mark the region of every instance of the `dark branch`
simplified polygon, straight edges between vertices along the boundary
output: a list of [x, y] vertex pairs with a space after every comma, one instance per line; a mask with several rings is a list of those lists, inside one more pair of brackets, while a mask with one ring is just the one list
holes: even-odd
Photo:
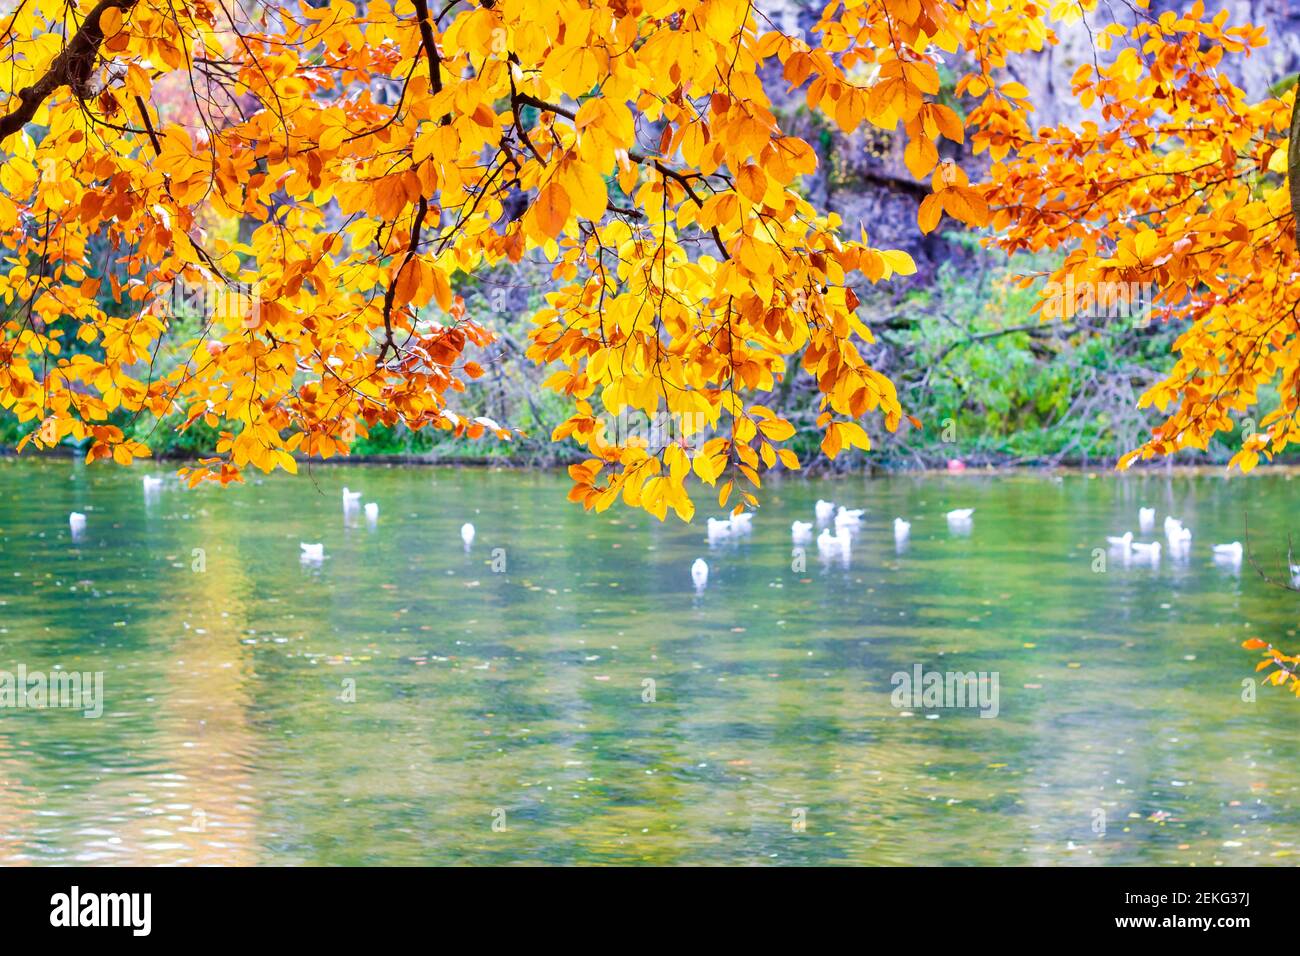
[[[658, 159], [634, 150], [629, 150], [627, 156], [633, 162], [653, 168], [662, 176], [678, 183], [697, 207], [703, 207], [703, 201], [691, 185], [691, 176], [670, 168]], [[518, 114], [517, 109], [519, 105], [529, 105], [539, 110], [555, 114], [576, 122], [576, 113], [566, 108], [540, 99], [530, 94], [514, 91], [512, 82], [512, 106], [518, 123]], [[731, 258], [716, 226], [709, 231], [723, 259], [726, 260]], [[705, 178], [697, 174], [695, 178]]]
[[88, 84], [101, 44], [105, 38], [100, 22], [101, 15], [109, 8], [117, 8], [125, 13], [136, 5], [137, 0], [101, 0], [86, 17], [80, 28], [50, 65], [46, 73], [33, 85], [17, 92], [18, 106], [0, 119], [0, 142], [19, 131], [30, 122], [46, 99], [56, 90], [63, 86], [69, 86], [76, 95], [83, 98], [90, 94]]
[[[418, 20], [421, 42], [428, 64], [432, 93], [436, 95], [442, 92], [443, 87], [441, 77], [441, 59], [437, 49], [430, 21], [430, 13], [426, 0], [413, 0]], [[448, 125], [451, 121], [449, 114], [442, 117], [442, 125]]]
[[427, 201], [423, 196], [418, 199], [418, 208], [413, 219], [408, 246], [403, 258], [386, 291], [383, 306], [383, 320], [385, 332], [385, 339], [382, 345], [376, 363], [377, 367], [383, 364], [390, 348], [397, 352], [397, 346], [393, 338], [392, 313], [397, 285], [403, 272], [416, 253], [420, 244], [422, 225], [429, 208]]

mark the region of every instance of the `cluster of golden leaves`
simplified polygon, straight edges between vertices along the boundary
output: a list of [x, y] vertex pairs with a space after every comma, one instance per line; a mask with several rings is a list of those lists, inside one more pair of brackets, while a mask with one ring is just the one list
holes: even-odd
[[[1294, 313], [1286, 214], [1270, 176], [1286, 103], [1245, 104], [1240, 92], [1207, 69], [1224, 53], [1260, 44], [1259, 32], [1190, 15], [1140, 22], [1129, 50], [1075, 76], [1074, 89], [1099, 120], [1033, 133], [1024, 87], [1006, 77], [1007, 61], [1057, 42], [1049, 23], [1088, 14], [1091, 1], [1048, 10], [1026, 0], [831, 0], [806, 39], [785, 32], [749, 0], [454, 0], [431, 10], [425, 0], [262, 4], [247, 14], [223, 0], [99, 0], [92, 6], [28, 0], [4, 21], [3, 65], [11, 93], [0, 107], [0, 243], [6, 251], [0, 290], [9, 308], [0, 337], [0, 406], [39, 424], [32, 441], [90, 440], [89, 456], [127, 461], [149, 450], [105, 421], [118, 408], [220, 427], [219, 456], [191, 470], [190, 480], [237, 480], [244, 466], [294, 469], [295, 455], [339, 455], [376, 422], [509, 436], [502, 424], [457, 416], [448, 397], [481, 371], [463, 353], [493, 337], [455, 292], [463, 276], [526, 257], [548, 261], [554, 284], [530, 331], [529, 357], [555, 368], [546, 385], [573, 402], [573, 414], [553, 436], [582, 443], [591, 456], [572, 470], [574, 500], [600, 510], [619, 498], [657, 514], [693, 515], [689, 476], [715, 487], [721, 506], [752, 506], [765, 469], [799, 467], [790, 423], [755, 399], [801, 368], [818, 382], [824, 453], [870, 445], [858, 418], [876, 412], [892, 430], [904, 416], [892, 383], [862, 356], [873, 335], [856, 313], [855, 275], [874, 283], [914, 271], [909, 255], [845, 236], [837, 216], [816, 210], [799, 189], [818, 162], [810, 143], [781, 129], [771, 95], [782, 83], [846, 132], [868, 123], [905, 137], [908, 169], [932, 183], [918, 220], [927, 232], [946, 214], [972, 227], [993, 223], [1007, 249], [1073, 246], [1064, 268], [1092, 278], [1157, 275], [1195, 300], [1182, 306], [1198, 323], [1171, 381], [1148, 399], [1182, 398], [1185, 408], [1143, 453], [1169, 450], [1223, 424], [1221, 410], [1251, 399], [1269, 364], [1296, 370], [1289, 330], [1261, 327]], [[179, 283], [226, 291], [192, 339], [177, 346], [172, 291]], [[675, 439], [656, 442], [611, 435], [607, 422], [630, 411], [673, 416]], [[965, 143], [969, 128], [974, 148], [994, 157], [993, 182], [979, 186], [939, 151], [941, 142]], [[957, 64], [965, 117], [940, 97], [942, 63]], [[1204, 366], [1227, 349], [1249, 361], [1221, 379]], [[1246, 354], [1232, 330], [1270, 342], [1267, 355]], [[94, 237], [109, 250], [101, 263], [88, 259]], [[166, 95], [185, 99], [187, 109], [161, 109]], [[96, 347], [65, 356], [71, 337]], [[157, 369], [163, 342], [177, 360]], [[233, 237], [213, 223], [241, 222]]]
[[[1295, 92], [1253, 103], [1224, 75], [1222, 59], [1264, 45], [1263, 31], [1248, 24], [1229, 26], [1226, 10], [1208, 17], [1200, 0], [1183, 12], [1139, 17], [1132, 25], [1111, 24], [1094, 36], [1100, 59], [1080, 65], [1070, 81], [1085, 121], [1032, 131], [1023, 111], [988, 102], [971, 114], [976, 150], [987, 150], [994, 161], [985, 191], [998, 244], [1008, 250], [1067, 249], [1048, 286], [1058, 293], [1053, 312], [1068, 320], [1077, 307], [1089, 309], [1135, 292], [1156, 305], [1147, 321], [1178, 322], [1177, 358], [1166, 378], [1141, 397], [1140, 405], [1157, 407], [1167, 416], [1145, 444], [1122, 457], [1120, 466], [1187, 448], [1205, 449], [1214, 434], [1241, 428], [1241, 446], [1231, 463], [1246, 472], [1300, 436], [1300, 342], [1296, 335], [1300, 301], [1294, 215], [1287, 186], [1288, 142]], [[1262, 391], [1277, 388], [1275, 407], [1258, 410]]]
[[1265, 641], [1257, 638], [1249, 638], [1241, 644], [1246, 650], [1257, 650], [1261, 652], [1261, 659], [1256, 666], [1256, 672], [1269, 671], [1264, 678], [1265, 683], [1289, 689], [1295, 696], [1300, 697], [1300, 656], [1289, 655]]

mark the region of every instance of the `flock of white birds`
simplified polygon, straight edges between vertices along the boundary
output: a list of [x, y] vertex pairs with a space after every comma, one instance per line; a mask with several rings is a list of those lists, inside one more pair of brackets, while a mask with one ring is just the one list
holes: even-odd
[[[826, 559], [838, 557], [846, 561], [853, 547], [853, 537], [861, 527], [864, 509], [851, 509], [828, 500], [818, 499], [814, 507], [814, 521], [794, 521], [791, 525], [792, 540], [797, 547], [812, 542], [815, 528], [821, 527], [816, 542], [819, 554]], [[1136, 541], [1132, 530], [1119, 535], [1107, 536], [1108, 546], [1127, 560], [1134, 558], [1156, 566], [1160, 562], [1163, 546], [1160, 540]], [[706, 527], [708, 542], [712, 545], [752, 531], [753, 513], [743, 512], [724, 519], [708, 518]], [[1190, 554], [1191, 531], [1178, 518], [1169, 515], [1164, 518], [1163, 528], [1170, 555], [1177, 559]], [[343, 487], [342, 502], [345, 520], [362, 512], [369, 527], [376, 527], [380, 507], [374, 502], [361, 503], [362, 493]], [[1244, 551], [1240, 541], [1212, 545], [1211, 552], [1215, 562], [1236, 569], [1240, 567]], [[975, 508], [963, 508], [947, 512], [945, 517], [953, 533], [969, 533]], [[300, 542], [301, 560], [304, 564], [318, 564], [325, 559], [324, 543]], [[703, 558], [697, 558], [690, 567], [691, 578], [697, 590], [702, 590], [708, 583], [709, 565]], [[1154, 533], [1156, 515], [1155, 508], [1141, 507], [1138, 513], [1139, 533]], [[85, 531], [87, 520], [85, 513], [72, 512], [68, 518], [73, 540], [79, 539]], [[910, 536], [911, 522], [897, 516], [894, 520], [894, 540], [900, 547]], [[163, 478], [145, 475], [142, 482], [145, 498], [151, 498], [163, 488]], [[459, 530], [466, 552], [471, 548], [476, 532], [473, 524], [466, 521]], [[1290, 570], [1294, 584], [1300, 587], [1300, 565], [1292, 564]]]
[[[815, 539], [819, 555], [827, 560], [838, 558], [847, 563], [852, 550], [854, 537], [861, 528], [864, 509], [851, 509], [828, 500], [819, 499], [814, 505], [814, 522], [795, 520], [791, 525], [792, 541], [798, 547], [812, 542], [815, 526], [822, 529]], [[746, 534], [752, 530], [753, 513], [744, 512], [727, 519], [708, 518], [707, 531], [709, 544], [713, 545], [737, 535]], [[946, 517], [950, 530], [959, 534], [969, 533], [975, 508], [963, 508], [947, 512]], [[703, 558], [696, 558], [691, 567], [691, 578], [697, 590], [702, 590], [708, 585], [709, 565]], [[896, 545], [901, 547], [910, 536], [911, 522], [896, 516], [893, 527]]]
[[[345, 486], [342, 490], [342, 506], [345, 520], [353, 520], [362, 513], [369, 528], [375, 528], [378, 522], [379, 506], [374, 502], [368, 502], [362, 505], [362, 492], [354, 491]], [[312, 565], [320, 564], [325, 559], [324, 544], [319, 542], [314, 543], [300, 542], [300, 559], [303, 564]]]
[[[819, 499], [814, 506], [815, 522], [822, 529], [816, 540], [819, 554], [826, 559], [838, 557], [846, 561], [851, 551], [853, 536], [861, 526], [863, 510], [837, 506], [831, 501]], [[1120, 553], [1126, 562], [1132, 558], [1158, 566], [1163, 546], [1159, 540], [1147, 542], [1136, 540], [1132, 531], [1119, 535], [1106, 537], [1111, 550]], [[1178, 518], [1166, 516], [1163, 527], [1170, 555], [1182, 559], [1190, 554], [1191, 531]], [[708, 519], [708, 538], [711, 545], [734, 534], [748, 532], [752, 526], [752, 514], [746, 513], [727, 519]], [[1214, 563], [1238, 570], [1245, 550], [1239, 540], [1228, 543], [1212, 545], [1211, 551]], [[946, 517], [950, 530], [960, 534], [969, 533], [975, 508], [963, 508], [947, 512]], [[803, 545], [812, 541], [815, 523], [795, 520], [790, 527], [794, 545]], [[697, 558], [691, 566], [691, 578], [698, 591], [707, 586], [710, 566], [703, 558]], [[1149, 533], [1155, 530], [1155, 508], [1141, 507], [1138, 512], [1140, 533]], [[895, 542], [901, 547], [908, 539], [912, 523], [898, 516], [894, 521]], [[1300, 565], [1292, 564], [1290, 568], [1293, 584], [1300, 588]]]
[[[342, 490], [342, 504], [345, 520], [354, 519], [361, 504], [362, 492], [350, 490], [346, 485]], [[302, 562], [306, 564], [317, 564], [323, 561], [325, 556], [323, 543], [314, 543], [300, 542]], [[374, 502], [364, 503], [362, 510], [368, 527], [373, 528], [377, 526], [380, 506]], [[473, 523], [466, 522], [461, 527], [460, 534], [465, 550], [470, 551], [476, 532]]]
[[[342, 488], [342, 506], [345, 520], [353, 519], [362, 514], [368, 526], [373, 529], [378, 525], [379, 505], [373, 501], [362, 504], [362, 493], [346, 487]], [[326, 557], [323, 543], [300, 542], [300, 559], [303, 564], [313, 565], [321, 563]], [[84, 533], [87, 523], [86, 514], [73, 511], [68, 518], [73, 540], [79, 540]], [[142, 482], [143, 490], [146, 500], [151, 499], [163, 489], [164, 478], [156, 476], [144, 476]], [[460, 532], [465, 547], [468, 551], [476, 535], [473, 524], [465, 523]]]
[[[1160, 540], [1145, 542], [1136, 540], [1130, 530], [1120, 535], [1108, 536], [1107, 541], [1111, 548], [1126, 559], [1134, 557], [1154, 565], [1159, 563], [1162, 552], [1162, 544]], [[1180, 520], [1171, 515], [1166, 515], [1163, 526], [1169, 554], [1176, 559], [1186, 558], [1190, 553], [1192, 532]], [[1239, 570], [1243, 555], [1243, 547], [1239, 540], [1224, 544], [1216, 544], [1210, 549], [1215, 562]], [[1138, 514], [1139, 532], [1145, 534], [1154, 533], [1156, 513], [1154, 508], [1140, 507]], [[1292, 571], [1293, 577], [1300, 569], [1293, 566]]]

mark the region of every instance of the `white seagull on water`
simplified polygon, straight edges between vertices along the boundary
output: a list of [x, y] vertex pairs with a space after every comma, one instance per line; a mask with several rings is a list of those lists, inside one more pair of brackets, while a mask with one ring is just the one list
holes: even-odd
[[1141, 532], [1146, 533], [1154, 530], [1155, 513], [1155, 509], [1147, 507], [1140, 507], [1138, 515], [1139, 517], [1139, 528]]
[[729, 519], [717, 519], [711, 517], [707, 519], [707, 536], [708, 540], [711, 545], [727, 537], [730, 533], [733, 525]]
[[842, 510], [835, 515], [834, 526], [838, 532], [844, 532], [851, 529], [856, 530], [862, 525], [861, 518], [850, 512]]
[[1133, 542], [1131, 547], [1134, 553], [1147, 557], [1154, 563], [1159, 561], [1162, 546], [1160, 541], [1150, 543], [1140, 542]]
[[975, 509], [971, 508], [957, 509], [947, 512], [946, 517], [950, 533], [964, 536], [970, 535], [973, 527], [972, 518]]
[[707, 583], [709, 572], [708, 564], [701, 558], [697, 558], [693, 563], [690, 570], [693, 583], [698, 591], [703, 590]]

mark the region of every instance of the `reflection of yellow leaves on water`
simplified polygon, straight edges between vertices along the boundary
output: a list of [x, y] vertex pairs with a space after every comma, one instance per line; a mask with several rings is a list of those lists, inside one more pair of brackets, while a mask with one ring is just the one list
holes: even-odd
[[16, 857], [23, 852], [29, 839], [29, 827], [36, 822], [35, 814], [42, 802], [40, 794], [32, 788], [23, 786], [17, 782], [22, 775], [22, 761], [13, 755], [8, 737], [0, 734], [0, 861], [7, 865], [17, 862]]

